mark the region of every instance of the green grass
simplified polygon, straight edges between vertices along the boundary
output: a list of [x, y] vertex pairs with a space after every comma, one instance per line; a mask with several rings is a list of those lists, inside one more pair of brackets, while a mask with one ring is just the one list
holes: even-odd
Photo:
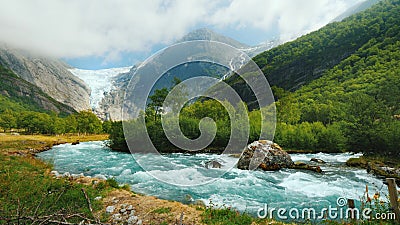
[[153, 213], [162, 214], [166, 214], [171, 212], [171, 208], [169, 207], [161, 207], [159, 208], [158, 208], [152, 211]]
[[209, 207], [204, 211], [203, 216], [203, 223], [213, 225], [251, 225], [256, 219], [249, 215], [245, 213], [240, 213], [236, 211], [229, 208], [214, 209], [214, 208]]
[[110, 186], [111, 187], [115, 188], [119, 188], [119, 184], [118, 183], [115, 179], [116, 178], [111, 177], [113, 178], [110, 178], [106, 180], [106, 184]]
[[71, 223], [80, 223], [85, 217], [89, 220], [96, 221], [96, 219], [89, 210], [88, 203], [82, 189], [84, 189], [89, 198], [94, 212], [99, 211], [102, 207], [101, 203], [93, 199], [96, 197], [105, 195], [109, 187], [108, 185], [94, 185], [86, 186], [82, 184], [73, 183], [67, 179], [54, 179], [48, 175], [48, 171], [51, 170], [51, 166], [33, 158], [16, 156], [7, 156], [0, 153], [0, 224], [29, 224], [34, 222], [38, 223], [42, 222], [46, 224], [51, 223], [51, 221], [67, 221]]

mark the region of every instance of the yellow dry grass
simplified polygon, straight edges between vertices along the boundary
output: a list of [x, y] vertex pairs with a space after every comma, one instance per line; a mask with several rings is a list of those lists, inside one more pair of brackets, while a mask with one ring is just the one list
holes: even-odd
[[92, 135], [74, 135], [70, 134], [60, 135], [52, 135], [54, 136], [46, 135], [20, 135], [0, 134], [0, 153], [12, 155], [31, 155], [41, 151], [47, 150], [53, 146], [58, 144], [69, 143], [74, 142], [79, 140], [80, 142], [89, 141], [108, 140], [108, 134]]

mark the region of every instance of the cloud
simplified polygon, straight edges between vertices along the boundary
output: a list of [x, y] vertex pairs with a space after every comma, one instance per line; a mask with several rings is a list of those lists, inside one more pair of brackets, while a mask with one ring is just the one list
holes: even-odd
[[5, 1], [0, 8], [0, 41], [21, 47], [41, 51], [59, 57], [77, 57], [108, 54], [113, 55], [117, 52], [124, 51], [141, 51], [146, 50], [155, 43], [166, 43], [183, 35], [202, 18], [206, 15], [208, 8], [213, 5], [201, 0], [170, 1], [152, 0], [141, 1], [121, 0], [105, 0], [101, 1], [89, 0], [61, 0], [57, 1], [51, 0], [40, 0], [36, 1], [26, 0]]
[[217, 26], [224, 27], [229, 26], [235, 29], [242, 29], [247, 27], [251, 27], [266, 31], [274, 28], [278, 30], [281, 40], [286, 41], [292, 39], [301, 35], [320, 28], [331, 21], [350, 7], [364, 0], [275, 0], [235, 0], [230, 2], [227, 7], [218, 9], [214, 15], [210, 18], [209, 22]]
[[36, 51], [56, 57], [71, 57], [104, 56], [108, 59], [118, 59], [121, 52], [127, 52], [148, 51], [154, 44], [168, 44], [179, 38], [189, 31], [199, 26], [208, 26], [246, 30], [246, 28], [257, 29], [263, 31], [278, 28], [282, 39], [289, 39], [303, 33], [323, 26], [347, 8], [360, 0], [236, 0], [229, 1], [225, 0], [216, 1], [200, 0], [148, 0], [144, 1], [134, 0], [55, 0], [18, 0], [8, 1], [4, 0], [0, 9], [0, 41], [18, 47]]

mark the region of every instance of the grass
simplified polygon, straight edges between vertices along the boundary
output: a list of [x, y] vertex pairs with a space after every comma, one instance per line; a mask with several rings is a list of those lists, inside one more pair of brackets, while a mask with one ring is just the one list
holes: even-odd
[[[22, 224], [41, 223], [45, 224], [54, 223], [58, 221], [66, 221], [70, 223], [78, 223], [84, 220], [91, 222], [97, 222], [97, 216], [90, 211], [88, 202], [90, 201], [93, 212], [97, 212], [103, 207], [101, 203], [93, 199], [98, 196], [104, 196], [111, 188], [107, 182], [100, 182], [94, 185], [86, 185], [74, 183], [67, 178], [61, 179], [55, 179], [48, 174], [53, 169], [51, 165], [31, 157], [32, 152], [45, 150], [56, 144], [69, 142], [79, 140], [85, 141], [90, 140], [102, 140], [106, 139], [106, 135], [75, 136], [77, 135], [59, 136], [29, 135], [12, 136], [14, 135], [2, 135], [0, 141], [0, 224]], [[85, 194], [86, 193], [89, 200], [86, 199]], [[24, 154], [26, 157], [19, 156]]]
[[245, 213], [240, 213], [236, 211], [229, 208], [215, 209], [211, 207], [207, 207], [202, 215], [203, 217], [203, 223], [213, 225], [251, 225], [255, 219], [251, 216]]
[[54, 136], [46, 135], [11, 135], [2, 133], [0, 136], [0, 153], [13, 154], [17, 153], [22, 154], [31, 154], [48, 149], [55, 145], [59, 144], [68, 143], [74, 142], [78, 140], [82, 142], [89, 141], [108, 140], [108, 134], [92, 135], [72, 135], [70, 134]]
[[67, 179], [53, 179], [47, 172], [52, 169], [50, 165], [35, 159], [27, 157], [11, 156], [0, 154], [0, 203], [0, 216], [0, 223], [22, 224], [31, 223], [36, 220], [41, 223], [46, 219], [50, 220], [63, 221], [65, 218], [68, 222], [77, 223], [81, 221], [85, 218], [95, 221], [96, 218], [92, 215], [89, 209], [87, 200], [82, 189], [86, 192], [91, 203], [94, 211], [100, 210], [102, 206], [99, 202], [93, 199], [98, 196], [104, 196], [109, 187], [106, 185], [89, 185], [77, 184]]
[[209, 225], [254, 225], [275, 224], [279, 225], [284, 224], [288, 223], [279, 222], [268, 219], [260, 219], [253, 216], [247, 213], [246, 212], [242, 213], [230, 207], [223, 206], [219, 206], [214, 203], [210, 200], [210, 205], [205, 208], [202, 214], [202, 223]]
[[171, 208], [169, 207], [161, 207], [159, 208], [158, 208], [152, 211], [153, 213], [162, 214], [166, 214], [171, 212]]

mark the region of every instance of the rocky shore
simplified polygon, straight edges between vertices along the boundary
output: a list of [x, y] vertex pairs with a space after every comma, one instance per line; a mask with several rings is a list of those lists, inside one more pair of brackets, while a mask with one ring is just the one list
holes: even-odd
[[354, 167], [362, 168], [367, 170], [367, 172], [375, 175], [384, 179], [387, 178], [396, 178], [396, 182], [400, 187], [400, 169], [399, 164], [385, 160], [380, 159], [372, 157], [366, 157], [362, 156], [358, 158], [350, 158], [346, 163], [347, 166]]
[[[168, 224], [180, 224], [177, 222], [181, 222], [185, 224], [201, 224], [201, 210], [199, 210], [200, 205], [187, 205], [177, 202], [164, 200], [151, 196], [147, 196], [135, 193], [130, 190], [128, 186], [123, 186], [123, 188], [116, 188], [112, 190], [105, 196], [96, 196], [92, 199], [95, 201], [101, 201], [104, 207], [101, 211], [96, 213], [98, 216], [105, 215], [109, 218], [108, 222], [111, 224], [123, 224], [130, 225], [153, 224], [167, 223]], [[70, 174], [69, 172], [61, 173], [54, 170], [49, 173], [56, 179], [67, 179], [73, 182], [86, 185], [91, 185], [95, 186], [106, 182], [106, 176], [98, 175], [93, 177], [80, 174]]]

